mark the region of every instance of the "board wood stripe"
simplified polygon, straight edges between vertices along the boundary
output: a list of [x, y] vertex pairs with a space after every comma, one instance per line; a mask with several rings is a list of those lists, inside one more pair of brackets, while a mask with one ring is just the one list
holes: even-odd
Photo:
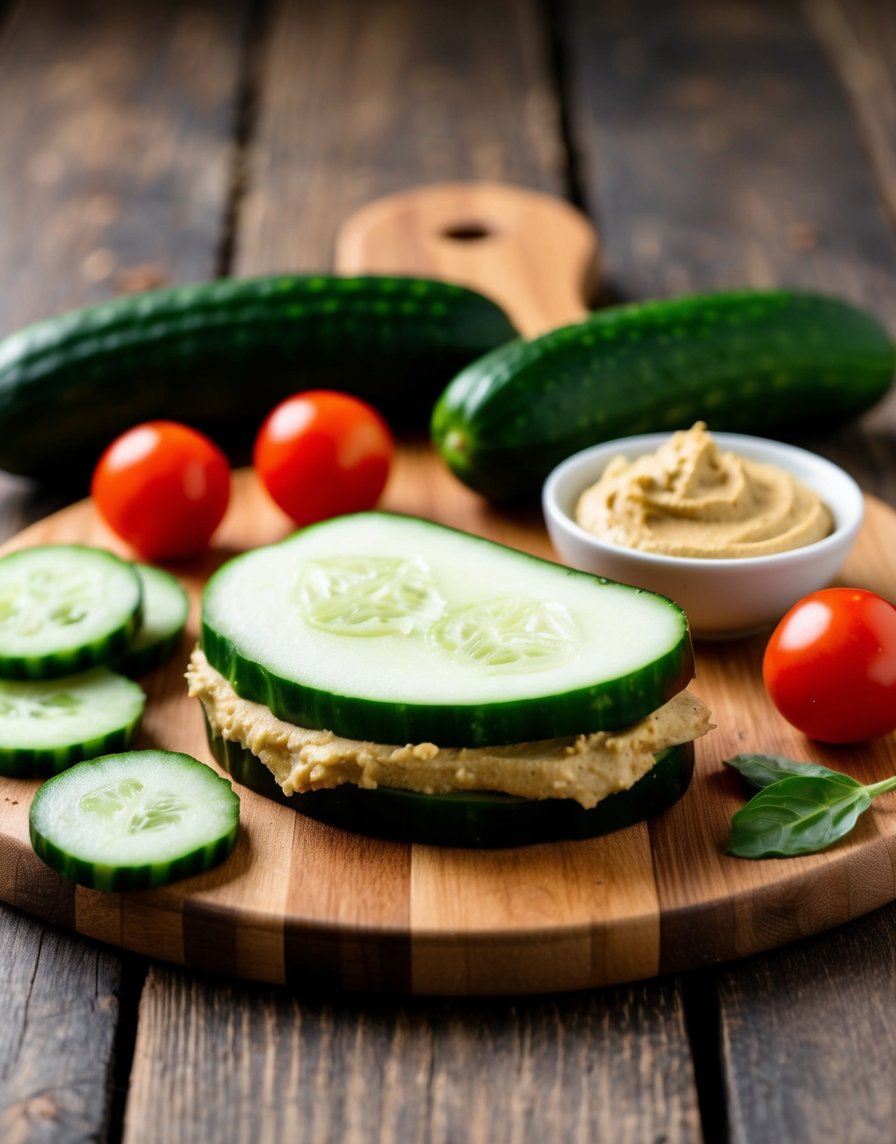
[[[659, 918], [648, 832], [643, 824], [612, 837], [586, 840], [562, 846], [548, 845], [484, 852], [473, 850], [453, 852], [449, 863], [438, 848], [414, 846], [412, 893], [413, 988], [418, 993], [479, 993], [498, 992], [531, 992], [541, 990], [548, 979], [559, 989], [585, 988], [598, 979], [607, 983], [655, 975], [659, 961]], [[446, 929], [461, 939], [446, 946], [442, 940]], [[581, 925], [565, 927], [563, 919], [580, 917]], [[516, 956], [524, 940], [527, 957]]]
[[305, 919], [301, 925], [288, 926], [285, 935], [285, 953], [288, 979], [297, 980], [309, 974], [327, 983], [353, 989], [394, 989], [407, 991], [410, 955], [409, 946], [410, 846], [355, 835], [300, 816], [285, 808], [297, 821], [286, 907], [288, 914]]

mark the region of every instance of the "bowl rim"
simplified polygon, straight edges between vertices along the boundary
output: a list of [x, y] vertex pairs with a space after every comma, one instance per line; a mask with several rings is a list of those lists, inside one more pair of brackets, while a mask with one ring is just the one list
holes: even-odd
[[[839, 482], [841, 496], [836, 497], [838, 506], [843, 501], [847, 506], [838, 513], [830, 499], [825, 500], [834, 515], [834, 528], [829, 535], [807, 545], [777, 553], [740, 557], [687, 557], [648, 552], [599, 538], [577, 523], [571, 513], [561, 506], [558, 491], [578, 473], [588, 470], [599, 457], [608, 460], [621, 453], [630, 456], [648, 452], [667, 441], [676, 430], [633, 435], [596, 443], [567, 457], [550, 472], [542, 487], [542, 510], [547, 525], [554, 524], [595, 551], [618, 559], [621, 554], [655, 569], [671, 568], [690, 571], [710, 569], [731, 571], [762, 567], [787, 567], [805, 560], [810, 556], [820, 558], [854, 539], [863, 521], [865, 506], [864, 493], [853, 477], [843, 468], [827, 458], [802, 447], [770, 438], [722, 431], [710, 433], [719, 446], [736, 452], [739, 447], [765, 454], [770, 463], [779, 463], [793, 473], [796, 461], [819, 470], [819, 485], [825, 477]], [[598, 479], [604, 466], [580, 480], [575, 490], [576, 499], [587, 486]]]

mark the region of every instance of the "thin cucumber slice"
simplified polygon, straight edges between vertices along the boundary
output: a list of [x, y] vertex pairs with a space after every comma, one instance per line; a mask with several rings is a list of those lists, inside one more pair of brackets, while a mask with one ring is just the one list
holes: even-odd
[[266, 704], [279, 718], [308, 727], [330, 729], [346, 737], [390, 743], [419, 742], [473, 746], [525, 741], [624, 727], [647, 715], [687, 685], [694, 669], [686, 617], [679, 607], [664, 597], [590, 576], [430, 522], [381, 512], [336, 518], [300, 531], [281, 543], [234, 558], [215, 573], [203, 594], [201, 644], [209, 661], [242, 697]]
[[92, 888], [111, 891], [156, 887], [212, 868], [227, 858], [237, 838], [240, 802], [230, 783], [205, 764], [186, 754], [159, 750], [114, 753], [81, 763], [43, 783], [34, 798], [30, 814], [31, 843], [39, 857], [65, 878]]
[[141, 581], [143, 593], [142, 622], [133, 640], [118, 665], [121, 670], [131, 675], [143, 674], [159, 666], [172, 656], [180, 644], [186, 625], [189, 609], [189, 597], [181, 583], [173, 574], [151, 565], [135, 563], [134, 567]]
[[141, 582], [131, 564], [104, 550], [76, 545], [46, 545], [17, 551], [0, 558], [0, 677], [37, 679], [69, 675], [99, 663], [111, 663], [127, 647], [138, 628], [141, 616]]
[[58, 773], [85, 759], [128, 748], [136, 733], [143, 713], [146, 698], [142, 689], [131, 680], [104, 667], [96, 667], [83, 673], [49, 680], [0, 680], [0, 775], [40, 777]]
[[668, 748], [657, 755], [656, 765], [628, 790], [614, 793], [588, 811], [570, 799], [531, 800], [502, 794], [460, 792], [436, 796], [387, 788], [363, 789], [351, 785], [290, 796], [284, 795], [268, 768], [243, 745], [214, 734], [206, 723], [209, 745], [216, 760], [238, 783], [304, 815], [353, 832], [395, 841], [468, 848], [495, 848], [594, 837], [633, 825], [657, 814], [674, 804], [686, 792], [694, 769], [694, 748], [691, 742]]

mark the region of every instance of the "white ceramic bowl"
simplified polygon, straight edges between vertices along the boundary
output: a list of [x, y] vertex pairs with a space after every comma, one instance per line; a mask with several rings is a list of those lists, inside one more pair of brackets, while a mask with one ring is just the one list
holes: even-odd
[[784, 468], [818, 493], [832, 511], [835, 531], [824, 539], [792, 551], [765, 556], [717, 559], [673, 557], [642, 552], [600, 540], [575, 523], [574, 512], [579, 495], [600, 477], [609, 460], [620, 454], [628, 459], [654, 451], [670, 437], [670, 433], [656, 433], [620, 439], [593, 446], [566, 459], [548, 477], [543, 488], [542, 505], [548, 532], [559, 557], [573, 567], [654, 591], [674, 599], [687, 613], [693, 635], [699, 638], [730, 638], [750, 634], [774, 623], [801, 597], [830, 583], [842, 565], [859, 531], [864, 511], [864, 496], [855, 481], [839, 467], [812, 452], [771, 440], [737, 434], [713, 433], [720, 449]]

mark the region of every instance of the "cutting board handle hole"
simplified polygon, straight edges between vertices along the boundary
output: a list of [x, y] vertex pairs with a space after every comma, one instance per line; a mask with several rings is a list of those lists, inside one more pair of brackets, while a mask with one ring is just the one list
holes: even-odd
[[462, 242], [475, 242], [493, 237], [499, 233], [500, 227], [488, 222], [473, 220], [466, 220], [450, 224], [442, 228], [440, 232], [440, 237], [453, 241]]

